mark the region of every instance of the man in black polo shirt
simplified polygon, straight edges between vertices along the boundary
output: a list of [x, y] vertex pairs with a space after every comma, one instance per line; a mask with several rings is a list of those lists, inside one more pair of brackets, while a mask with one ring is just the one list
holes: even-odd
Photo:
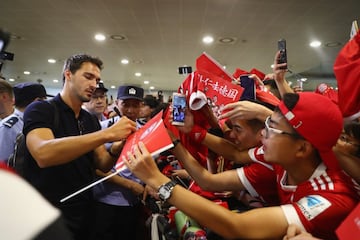
[[[24, 133], [28, 150], [25, 157], [25, 177], [44, 197], [61, 210], [70, 229], [75, 239], [88, 239], [93, 210], [93, 197], [91, 191], [86, 191], [60, 204], [61, 199], [94, 181], [95, 169], [100, 169], [105, 172], [109, 171], [117, 159], [121, 148], [120, 140], [125, 138], [132, 132], [136, 130], [134, 121], [124, 117], [109, 128], [101, 130], [98, 121], [91, 116], [87, 111], [81, 108], [82, 104], [89, 101], [100, 79], [100, 73], [102, 66], [102, 60], [83, 54], [72, 56], [66, 60], [63, 71], [63, 89], [53, 100], [55, 105], [45, 101], [35, 102], [28, 106], [24, 114]], [[104, 143], [116, 141], [108, 151], [104, 148]]]

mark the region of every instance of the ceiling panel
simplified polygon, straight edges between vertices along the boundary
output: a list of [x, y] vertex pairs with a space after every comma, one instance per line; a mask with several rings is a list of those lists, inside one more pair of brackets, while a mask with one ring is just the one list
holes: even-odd
[[[102, 74], [106, 86], [118, 86], [124, 83], [132, 83], [140, 85], [146, 89], [151, 85], [158, 90], [175, 90], [185, 77], [177, 74], [177, 67], [185, 65], [194, 65], [197, 58], [204, 50], [226, 67], [229, 72], [233, 72], [237, 67], [248, 70], [255, 67], [266, 73], [271, 71], [270, 67], [276, 50], [276, 43], [279, 38], [286, 38], [288, 48], [289, 64], [292, 70], [308, 78], [305, 87], [311, 90], [320, 81], [330, 81], [335, 85], [332, 70], [332, 65], [337, 54], [343, 44], [349, 39], [350, 25], [353, 20], [359, 20], [360, 0], [331, 1], [325, 0], [310, 1], [260, 0], [101, 0], [3, 0], [1, 4], [0, 27], [9, 31], [20, 38], [11, 41], [7, 51], [15, 53], [15, 61], [5, 61], [2, 70], [2, 75], [7, 78], [14, 78], [16, 82], [42, 80], [44, 86], [61, 89], [62, 83], [53, 83], [53, 79], [61, 79], [62, 61], [74, 53], [85, 52], [99, 57], [104, 61], [105, 67]], [[215, 40], [212, 45], [206, 46], [200, 41], [205, 34], [211, 34]], [[315, 39], [322, 41], [324, 45], [318, 49], [310, 48], [308, 43]], [[108, 39], [103, 42], [96, 42], [93, 37], [97, 33], [104, 33]], [[227, 44], [221, 43], [220, 38], [234, 38], [234, 42]], [[111, 35], [122, 35], [126, 40], [112, 40]], [[121, 65], [120, 60], [126, 57], [131, 61], [128, 65]], [[47, 64], [47, 58], [54, 58], [59, 61], [55, 64]], [[325, 45], [339, 42], [339, 46], [327, 47]], [[32, 71], [32, 75], [23, 75], [24, 70]], [[142, 72], [142, 77], [135, 77], [134, 72]], [[150, 85], [144, 85], [143, 80], [150, 80]], [[288, 79], [293, 78], [289, 72]]]

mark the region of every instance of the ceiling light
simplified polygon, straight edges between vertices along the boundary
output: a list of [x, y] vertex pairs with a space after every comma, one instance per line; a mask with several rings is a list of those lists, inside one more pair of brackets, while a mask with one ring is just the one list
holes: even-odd
[[48, 59], [48, 62], [51, 63], [56, 63], [56, 60], [54, 59]]
[[136, 72], [135, 75], [137, 77], [141, 77], [143, 75], [139, 72]]
[[29, 71], [24, 71], [23, 73], [26, 75], [30, 75], [32, 73]]
[[206, 36], [202, 39], [203, 43], [207, 44], [211, 44], [214, 40], [214, 38], [210, 36]]
[[53, 81], [54, 83], [58, 83], [60, 81], [58, 79], [54, 79]]
[[106, 39], [105, 35], [101, 34], [96, 34], [95, 37], [96, 40], [99, 41], [104, 41]]
[[125, 65], [129, 63], [129, 60], [127, 59], [123, 59], [122, 58], [121, 63]]
[[149, 86], [151, 87], [148, 89], [153, 90], [156, 88], [154, 86]]
[[272, 70], [274, 68], [274, 64], [271, 64], [270, 68], [271, 66]]
[[316, 48], [321, 46], [321, 42], [316, 40], [317, 41], [312, 41], [310, 44], [311, 47]]
[[9, 78], [10, 83], [11, 82], [14, 82], [16, 80], [13, 78]]
[[117, 87], [113, 85], [112, 84], [110, 88], [113, 89], [115, 89]]
[[145, 79], [144, 84], [149, 84], [150, 82], [146, 80]]

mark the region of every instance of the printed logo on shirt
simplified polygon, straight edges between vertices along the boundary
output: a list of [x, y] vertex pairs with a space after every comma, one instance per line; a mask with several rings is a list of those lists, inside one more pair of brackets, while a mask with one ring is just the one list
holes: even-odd
[[297, 203], [297, 204], [303, 214], [306, 218], [306, 219], [310, 221], [311, 220], [331, 206], [331, 203], [326, 199], [321, 196], [317, 195], [310, 195], [300, 199]]

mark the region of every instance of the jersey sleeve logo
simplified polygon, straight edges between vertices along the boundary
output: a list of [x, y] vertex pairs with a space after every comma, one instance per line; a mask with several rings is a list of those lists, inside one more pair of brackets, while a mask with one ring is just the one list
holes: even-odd
[[297, 204], [300, 209], [300, 210], [307, 220], [311, 221], [313, 219], [321, 213], [331, 206], [331, 204], [328, 200], [321, 196], [317, 195], [310, 195], [300, 199], [297, 203]]

